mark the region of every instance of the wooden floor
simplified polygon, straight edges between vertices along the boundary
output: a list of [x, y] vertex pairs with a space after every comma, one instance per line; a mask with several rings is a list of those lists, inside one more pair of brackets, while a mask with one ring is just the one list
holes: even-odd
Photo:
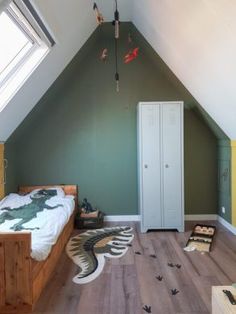
[[[230, 285], [236, 281], [236, 237], [218, 223], [208, 222], [217, 226], [217, 231], [211, 253], [202, 254], [198, 252], [184, 252], [183, 249], [195, 223], [187, 222], [185, 233], [171, 232], [150, 232], [146, 234], [141, 234], [137, 223], [128, 224], [133, 226], [135, 235], [133, 245], [125, 256], [119, 259], [107, 259], [103, 273], [95, 280], [85, 285], [74, 284], [71, 279], [78, 272], [77, 268], [64, 253], [53, 276], [42, 295], [35, 309], [34, 314], [78, 314], [135, 314], [148, 313], [142, 308], [146, 305], [151, 307], [151, 313], [158, 314], [178, 314], [211, 313], [211, 285]], [[167, 266], [169, 263], [180, 264], [181, 268]], [[180, 292], [172, 296], [171, 289], [176, 289]], [[157, 280], [156, 276], [163, 276], [162, 281]]]

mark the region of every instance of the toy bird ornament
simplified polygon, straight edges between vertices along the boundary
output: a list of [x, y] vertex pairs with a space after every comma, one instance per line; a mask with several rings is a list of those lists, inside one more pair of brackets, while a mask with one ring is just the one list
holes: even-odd
[[129, 63], [138, 57], [138, 54], [139, 48], [134, 48], [133, 50], [129, 51], [129, 53], [125, 55], [124, 59], [124, 63], [126, 64]]
[[106, 62], [108, 58], [108, 49], [106, 48], [104, 49], [103, 49], [100, 56], [100, 60], [104, 62]]
[[96, 3], [94, 3], [93, 8], [93, 10], [95, 11], [96, 19], [97, 22], [99, 26], [100, 25], [103, 23], [104, 23], [104, 19], [102, 15], [98, 9], [98, 7]]

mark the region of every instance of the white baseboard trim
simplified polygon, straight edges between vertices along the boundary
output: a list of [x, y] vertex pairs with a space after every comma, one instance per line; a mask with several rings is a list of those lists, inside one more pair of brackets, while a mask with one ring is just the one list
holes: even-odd
[[[204, 215], [185, 215], [185, 221], [209, 221], [213, 220], [217, 221], [218, 220], [221, 224], [235, 235], [236, 235], [236, 227], [235, 227], [229, 223], [224, 219], [220, 216], [216, 214], [210, 214], [206, 215], [202, 214]], [[104, 221], [109, 222], [128, 222], [130, 221], [135, 222], [140, 221], [140, 215], [109, 215], [104, 217]]]
[[225, 227], [235, 235], [236, 235], [236, 227], [235, 227], [228, 222], [223, 218], [220, 216], [218, 216], [218, 221]]
[[[135, 221], [140, 221], [140, 215], [108, 215], [104, 217], [104, 221], [110, 222]], [[185, 221], [197, 221], [212, 220], [216, 220], [218, 219], [218, 215], [214, 214], [209, 214], [207, 215], [185, 215]]]
[[202, 221], [207, 220], [205, 221], [210, 220], [216, 220], [218, 219], [218, 215], [216, 214], [208, 214], [204, 215], [204, 214], [202, 215], [185, 215], [185, 221]]
[[134, 221], [140, 221], [140, 215], [109, 215], [104, 217], [104, 221], [109, 222], [120, 222], [125, 221], [123, 222]]

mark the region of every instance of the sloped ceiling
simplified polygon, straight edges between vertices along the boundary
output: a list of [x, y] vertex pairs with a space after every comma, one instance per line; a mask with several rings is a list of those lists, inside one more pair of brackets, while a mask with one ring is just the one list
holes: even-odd
[[[159, 55], [196, 99], [231, 139], [236, 139], [236, 94], [235, 90], [236, 56], [236, 2], [231, 0], [148, 0], [118, 0], [121, 21], [132, 21], [138, 29], [146, 38]], [[55, 37], [57, 44], [0, 114], [0, 141], [5, 141], [22, 121], [82, 46], [97, 26], [92, 8], [93, 1], [85, 0], [52, 0], [48, 1], [42, 0], [31, 0], [38, 10], [41, 16]], [[97, 3], [106, 20], [113, 20], [114, 1], [108, 0], [98, 0]]]
[[[68, 64], [90, 36], [97, 26], [93, 10], [93, 1], [87, 0], [32, 0], [32, 3], [47, 26], [55, 38], [56, 44], [50, 52], [0, 114], [0, 142], [6, 141], [11, 134], [18, 126], [36, 104], [42, 96]], [[103, 13], [106, 20], [110, 20], [113, 18], [114, 6], [113, 2], [106, 0], [97, 1], [97, 3]], [[119, 6], [119, 10], [123, 21], [131, 21], [131, 0], [120, 0]]]
[[236, 35], [236, 2], [231, 0], [200, 0], [196, 1], [190, 0], [139, 0], [134, 2], [133, 18], [133, 22], [138, 29], [146, 38], [160, 56], [196, 99], [231, 139], [236, 139], [236, 82], [235, 78], [236, 68], [236, 43], [235, 39]]

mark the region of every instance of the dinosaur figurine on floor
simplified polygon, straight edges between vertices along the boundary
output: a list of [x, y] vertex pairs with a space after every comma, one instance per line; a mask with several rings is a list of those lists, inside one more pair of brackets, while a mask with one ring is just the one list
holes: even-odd
[[41, 212], [45, 209], [52, 210], [64, 205], [60, 204], [54, 206], [50, 206], [46, 204], [47, 201], [58, 194], [56, 190], [47, 190], [43, 189], [38, 191], [32, 196], [29, 197], [32, 201], [31, 203], [24, 205], [21, 206], [17, 208], [11, 208], [9, 207], [1, 208], [0, 211], [6, 211], [0, 214], [0, 224], [1, 224], [8, 220], [21, 219], [18, 223], [14, 224], [10, 229], [15, 230], [13, 231], [29, 230], [40, 229], [36, 227], [34, 228], [24, 228], [23, 225], [24, 224], [30, 221], [34, 218], [37, 217], [37, 213]]
[[86, 213], [86, 214], [91, 213], [97, 211], [97, 209], [92, 207], [91, 203], [88, 202], [87, 198], [85, 198], [84, 197], [83, 202], [81, 206], [81, 212]]

